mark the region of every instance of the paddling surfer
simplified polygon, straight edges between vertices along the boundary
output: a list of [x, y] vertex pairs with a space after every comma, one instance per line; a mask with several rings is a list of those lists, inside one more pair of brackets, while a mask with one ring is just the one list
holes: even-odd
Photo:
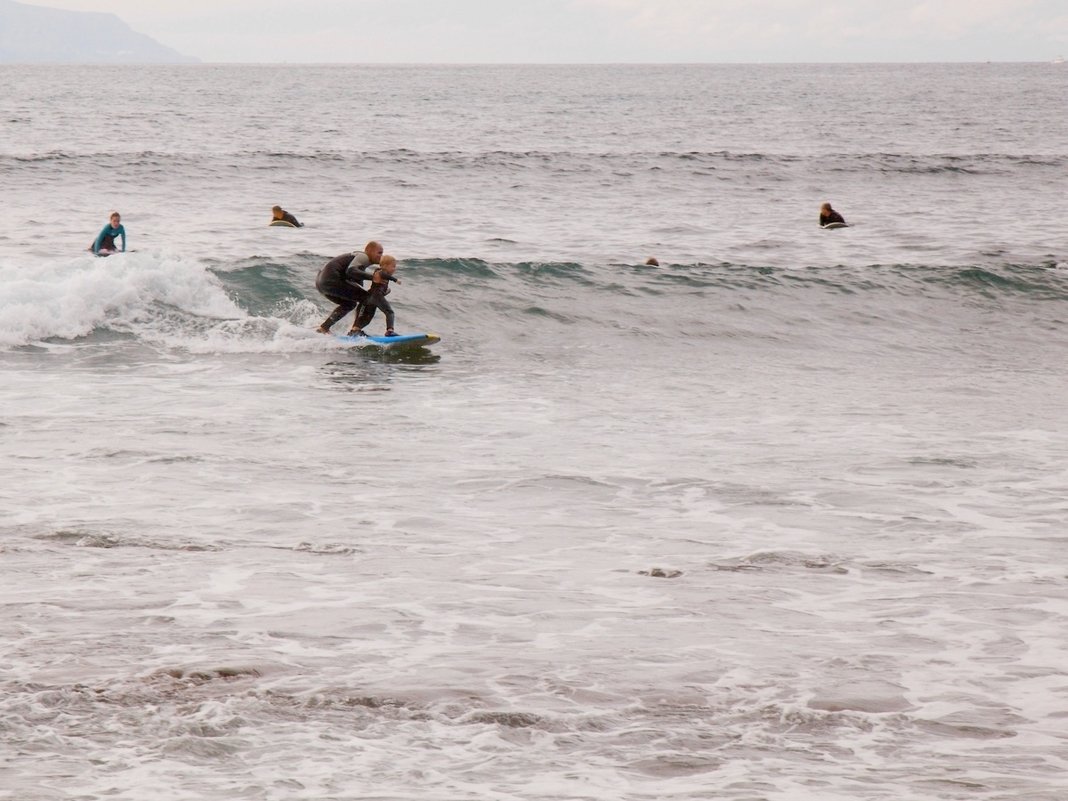
[[821, 205], [819, 220], [821, 227], [832, 223], [847, 224], [841, 214], [834, 210], [829, 202], [826, 202]]
[[276, 205], [272, 209], [272, 224], [275, 222], [286, 222], [295, 227], [303, 227], [303, 224], [299, 222], [295, 216], [281, 208], [280, 206]]

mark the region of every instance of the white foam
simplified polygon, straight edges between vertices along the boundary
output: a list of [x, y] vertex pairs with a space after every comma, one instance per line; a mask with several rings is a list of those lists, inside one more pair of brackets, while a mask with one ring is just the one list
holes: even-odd
[[177, 255], [152, 253], [127, 253], [104, 259], [87, 254], [70, 259], [52, 259], [34, 263], [27, 259], [0, 262], [0, 284], [3, 288], [0, 306], [0, 346], [20, 346], [51, 338], [74, 339], [85, 336], [100, 328], [129, 331], [144, 321], [158, 316], [160, 305], [200, 317], [219, 319], [240, 319], [248, 316], [230, 298], [218, 279], [197, 260]]
[[312, 302], [299, 299], [279, 303], [276, 316], [251, 316], [235, 303], [220, 280], [199, 259], [168, 253], [122, 253], [105, 259], [86, 255], [64, 260], [48, 260], [35, 265], [24, 260], [0, 262], [0, 347], [15, 347], [33, 344], [51, 349], [69, 346], [53, 340], [76, 340], [102, 329], [133, 335], [142, 342], [198, 354], [315, 352], [333, 350], [343, 347], [336, 339], [321, 336], [313, 331], [322, 313]]

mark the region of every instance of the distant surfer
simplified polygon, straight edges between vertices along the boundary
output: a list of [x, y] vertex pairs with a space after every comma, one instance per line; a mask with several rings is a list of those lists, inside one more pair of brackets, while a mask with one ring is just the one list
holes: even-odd
[[295, 216], [281, 208], [280, 206], [276, 205], [272, 208], [272, 224], [279, 222], [284, 222], [288, 223], [294, 227], [303, 227], [303, 224], [299, 222]]
[[840, 225], [848, 225], [841, 214], [834, 210], [829, 202], [825, 202], [821, 206], [819, 219], [819, 223], [821, 227], [836, 223]]
[[320, 271], [316, 279], [316, 289], [331, 301], [339, 305], [335, 309], [317, 329], [319, 333], [328, 334], [331, 327], [351, 311], [362, 305], [368, 299], [368, 291], [362, 287], [364, 281], [372, 280], [374, 274], [366, 270], [373, 265], [377, 266], [382, 259], [383, 251], [382, 245], [375, 241], [369, 241], [363, 251], [342, 254], [329, 261]]
[[645, 266], [651, 266], [660, 267], [659, 262], [657, 258], [653, 257], [649, 257], [645, 262]]
[[109, 255], [118, 251], [115, 241], [116, 237], [121, 237], [122, 241], [121, 253], [126, 251], [126, 233], [124, 227], [121, 223], [121, 215], [117, 212], [111, 212], [109, 222], [101, 231], [89, 248], [96, 255]]
[[386, 317], [386, 327], [385, 336], [389, 337], [398, 335], [394, 332], [395, 313], [386, 296], [390, 292], [388, 285], [389, 281], [400, 282], [394, 275], [396, 268], [396, 259], [389, 255], [381, 256], [381, 262], [379, 267], [372, 275], [371, 287], [367, 294], [367, 298], [359, 310], [349, 335], [361, 336], [365, 335], [364, 328], [373, 318], [377, 309], [381, 309]]

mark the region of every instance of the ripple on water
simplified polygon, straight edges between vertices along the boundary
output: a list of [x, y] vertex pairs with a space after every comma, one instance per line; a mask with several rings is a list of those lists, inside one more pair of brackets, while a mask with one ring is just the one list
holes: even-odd
[[206, 552], [222, 551], [223, 547], [217, 544], [186, 541], [167, 541], [120, 534], [72, 529], [59, 529], [48, 533], [33, 535], [33, 539], [77, 547], [106, 549], [115, 548], [142, 548], [166, 551]]

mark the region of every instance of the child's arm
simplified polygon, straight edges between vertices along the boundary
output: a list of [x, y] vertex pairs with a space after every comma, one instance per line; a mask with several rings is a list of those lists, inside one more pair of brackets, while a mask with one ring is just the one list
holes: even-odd
[[349, 282], [361, 282], [367, 280], [373, 280], [373, 274], [358, 268], [350, 266], [345, 273], [345, 280]]

